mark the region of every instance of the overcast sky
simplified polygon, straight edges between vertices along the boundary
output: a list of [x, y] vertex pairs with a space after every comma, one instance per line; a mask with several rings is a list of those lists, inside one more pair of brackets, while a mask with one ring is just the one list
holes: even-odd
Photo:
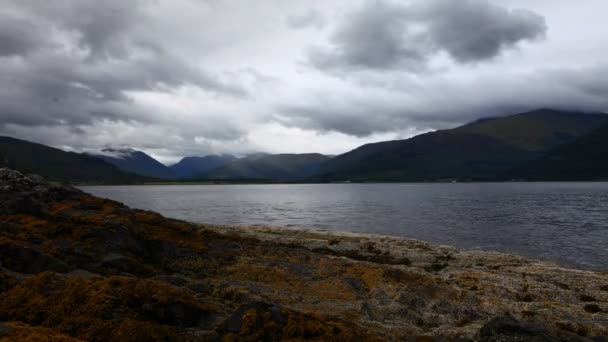
[[477, 118], [543, 107], [597, 111], [608, 110], [608, 2], [604, 0], [431, 0], [409, 1], [371, 0], [103, 0], [0, 0], [0, 133], [76, 151], [95, 151], [107, 146], [128, 146], [145, 151], [169, 164], [184, 156], [214, 153], [283, 152], [315, 152], [338, 154], [369, 142], [409, 137], [433, 129], [452, 127]]

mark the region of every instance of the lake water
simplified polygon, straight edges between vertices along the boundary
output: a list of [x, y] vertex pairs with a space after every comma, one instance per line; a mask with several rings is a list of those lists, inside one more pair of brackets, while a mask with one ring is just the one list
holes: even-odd
[[557, 261], [563, 264], [593, 269], [608, 270], [608, 183], [456, 183], [452, 184], [336, 184], [159, 186], [101, 186], [81, 187], [85, 191], [95, 195], [116, 200], [133, 207], [157, 211], [167, 216], [195, 222], [231, 225], [265, 225], [386, 234], [414, 238], [437, 244], [446, 244], [467, 249], [497, 250]]

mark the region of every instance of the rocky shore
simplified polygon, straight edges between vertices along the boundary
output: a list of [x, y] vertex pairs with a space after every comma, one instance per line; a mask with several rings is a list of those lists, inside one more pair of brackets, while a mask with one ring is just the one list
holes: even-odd
[[504, 254], [475, 251], [461, 251], [445, 246], [433, 246], [419, 241], [392, 237], [259, 227], [246, 228], [199, 225], [165, 218], [154, 212], [131, 209], [117, 202], [92, 196], [70, 187], [57, 185], [7, 169], [0, 169], [0, 340], [5, 341], [148, 341], [263, 341], [286, 340], [349, 341], [442, 341], [608, 341], [608, 274], [562, 268], [557, 265]]

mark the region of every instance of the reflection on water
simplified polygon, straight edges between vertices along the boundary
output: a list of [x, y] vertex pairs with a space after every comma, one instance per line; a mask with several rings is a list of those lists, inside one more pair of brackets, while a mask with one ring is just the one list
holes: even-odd
[[82, 187], [86, 192], [124, 202], [129, 206], [157, 211], [167, 216], [197, 222], [232, 225], [267, 225], [388, 234], [420, 239], [428, 242], [453, 245], [462, 248], [477, 248], [510, 252], [540, 258], [556, 260], [569, 265], [607, 270], [608, 260], [608, 183], [465, 183], [459, 184], [316, 184], [294, 185], [216, 185], [194, 186], [106, 186]]

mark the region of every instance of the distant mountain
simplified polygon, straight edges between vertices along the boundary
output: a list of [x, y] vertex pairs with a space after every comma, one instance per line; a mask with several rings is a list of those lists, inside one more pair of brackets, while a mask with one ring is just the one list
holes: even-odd
[[170, 179], [176, 177], [170, 168], [143, 152], [128, 148], [115, 149], [113, 148], [105, 148], [99, 153], [90, 155], [103, 160], [115, 166], [124, 171], [147, 177], [166, 179]]
[[563, 181], [572, 180], [608, 180], [608, 123], [570, 143], [561, 146], [551, 151], [540, 158], [521, 168], [518, 173], [519, 177], [529, 180], [559, 180]]
[[31, 142], [8, 137], [0, 137], [0, 166], [7, 166], [25, 173], [34, 173], [54, 181], [78, 183], [124, 184], [144, 181], [143, 177], [121, 171], [116, 167], [102, 160], [86, 155], [62, 150]]
[[409, 139], [368, 144], [334, 158], [323, 164], [313, 179], [323, 181], [428, 181], [451, 180], [504, 180], [512, 176], [513, 170], [555, 148], [571, 142], [608, 122], [608, 115], [558, 111], [545, 109], [503, 117], [482, 119], [454, 129], [437, 131], [420, 135]]
[[209, 173], [207, 178], [214, 179], [270, 179], [278, 181], [292, 181], [306, 178], [317, 172], [320, 165], [331, 158], [321, 154], [312, 153], [310, 154], [258, 154], [252, 155], [233, 161], [224, 166]]
[[202, 157], [186, 157], [174, 165], [170, 166], [170, 168], [175, 176], [180, 179], [189, 179], [204, 178], [210, 172], [238, 159], [232, 155], [209, 155]]

